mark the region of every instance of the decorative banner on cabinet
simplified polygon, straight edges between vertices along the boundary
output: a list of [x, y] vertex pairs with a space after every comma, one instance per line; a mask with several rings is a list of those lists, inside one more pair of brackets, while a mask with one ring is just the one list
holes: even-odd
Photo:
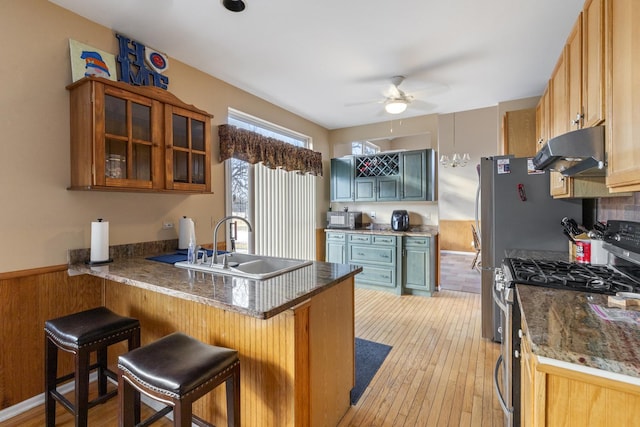
[[[116, 34], [119, 44], [119, 53], [116, 59], [120, 65], [120, 75], [119, 80], [132, 85], [145, 86], [155, 86], [164, 89], [168, 89], [169, 78], [160, 73], [168, 68], [168, 57], [152, 49], [147, 53], [147, 48], [142, 44], [138, 42], [120, 34]], [[152, 67], [151, 69], [146, 67], [145, 58]]]
[[72, 81], [74, 82], [82, 78], [90, 76], [97, 77], [101, 77], [115, 81], [117, 76], [115, 56], [109, 53], [79, 42], [75, 40], [69, 39], [70, 52], [72, 76]]

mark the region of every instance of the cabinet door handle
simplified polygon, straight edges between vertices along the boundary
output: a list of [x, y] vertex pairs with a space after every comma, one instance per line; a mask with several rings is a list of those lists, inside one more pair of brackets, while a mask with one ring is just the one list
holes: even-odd
[[366, 254], [362, 253], [358, 253], [359, 256], [363, 256]]

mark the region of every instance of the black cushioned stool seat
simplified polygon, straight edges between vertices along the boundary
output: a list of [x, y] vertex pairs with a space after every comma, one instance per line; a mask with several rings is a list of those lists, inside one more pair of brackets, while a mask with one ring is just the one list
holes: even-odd
[[[137, 319], [118, 315], [105, 307], [100, 307], [45, 321], [45, 403], [46, 425], [50, 427], [55, 426], [55, 402], [59, 402], [75, 416], [75, 426], [87, 426], [88, 409], [116, 395], [117, 389], [107, 392], [107, 377], [117, 380], [116, 374], [107, 368], [107, 347], [127, 339], [129, 351], [139, 347], [140, 339], [140, 323]], [[61, 377], [57, 377], [58, 349], [75, 354], [75, 371]], [[75, 379], [75, 404], [73, 404], [57, 390], [57, 385], [73, 378]], [[89, 372], [98, 369], [98, 397], [92, 401], [88, 400]], [[96, 351], [96, 364], [90, 365], [90, 353]]]
[[200, 425], [211, 425], [192, 414], [192, 403], [226, 381], [227, 419], [229, 426], [240, 426], [240, 363], [237, 350], [205, 344], [178, 331], [154, 342], [120, 356], [118, 362], [118, 373], [120, 420], [120, 426], [129, 427], [139, 423], [139, 391], [168, 406], [141, 424], [147, 425], [174, 410], [174, 426], [190, 426], [192, 421]]

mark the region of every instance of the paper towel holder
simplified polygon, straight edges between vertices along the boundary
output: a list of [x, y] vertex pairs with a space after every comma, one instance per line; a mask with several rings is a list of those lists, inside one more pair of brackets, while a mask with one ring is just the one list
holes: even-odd
[[[91, 260], [91, 251], [92, 249], [90, 249], [89, 259], [85, 261], [85, 264], [89, 265], [93, 265], [95, 266], [107, 264], [113, 262], [113, 258], [109, 258], [105, 260], [101, 260], [97, 261], [95, 260]], [[97, 222], [102, 223], [103, 219], [98, 217]], [[107, 244], [107, 252], [109, 249], [108, 250], [109, 247], [107, 242]], [[92, 238], [94, 237], [93, 234], [93, 228], [92, 231]], [[106, 226], [108, 227], [108, 222]], [[108, 243], [108, 238], [107, 241]], [[93, 244], [92, 247], [93, 248]]]

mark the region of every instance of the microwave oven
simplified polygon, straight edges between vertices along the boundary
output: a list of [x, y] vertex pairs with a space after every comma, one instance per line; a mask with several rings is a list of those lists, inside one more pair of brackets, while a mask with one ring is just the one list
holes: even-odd
[[353, 211], [328, 211], [327, 214], [327, 228], [336, 229], [354, 229], [362, 227], [362, 213]]

